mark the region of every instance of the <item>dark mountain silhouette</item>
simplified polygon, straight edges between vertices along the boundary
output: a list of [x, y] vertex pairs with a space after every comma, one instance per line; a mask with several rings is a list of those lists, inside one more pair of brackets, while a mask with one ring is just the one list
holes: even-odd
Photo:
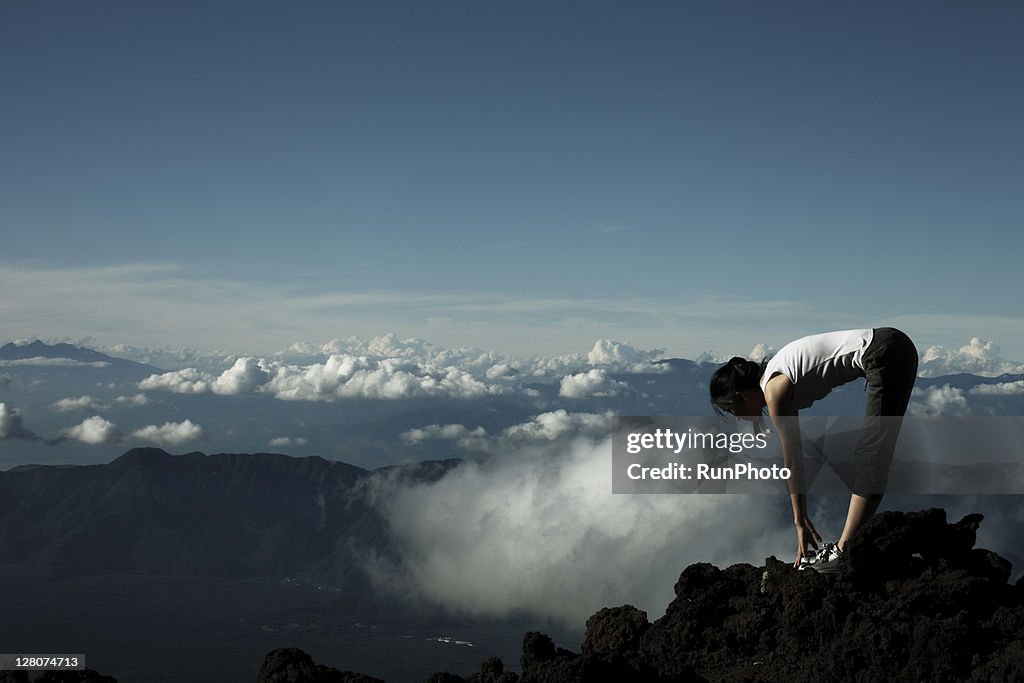
[[[834, 577], [795, 569], [771, 556], [761, 568], [741, 563], [722, 570], [705, 562], [685, 568], [675, 586], [676, 596], [663, 617], [651, 623], [644, 612], [629, 605], [602, 609], [588, 619], [580, 654], [556, 647], [548, 636], [533, 631], [523, 636], [522, 676], [505, 671], [501, 660], [488, 659], [477, 673], [464, 677], [448, 673], [434, 674], [428, 683], [521, 683], [764, 681], [1018, 681], [1024, 679], [1024, 579], [1009, 586], [1010, 563], [996, 554], [973, 546], [982, 516], [974, 513], [951, 525], [940, 508], [913, 513], [883, 512], [871, 519], [848, 545], [846, 565]], [[256, 683], [373, 680], [315, 665], [303, 651], [283, 649], [268, 653]]]
[[922, 387], [949, 385], [955, 388], [966, 389], [979, 385], [989, 385], [1015, 382], [1024, 380], [1024, 374], [1005, 374], [995, 377], [985, 377], [967, 373], [957, 373], [953, 374], [926, 378], [919, 377], [915, 382], [915, 386]]
[[16, 361], [36, 358], [63, 359], [84, 363], [103, 363], [105, 368], [123, 373], [128, 373], [143, 378], [152, 374], [165, 372], [153, 366], [107, 355], [93, 350], [64, 343], [49, 345], [37, 339], [28, 344], [20, 345], [8, 343], [0, 347], [0, 361]]
[[353, 553], [370, 549], [384, 553], [382, 522], [367, 502], [367, 488], [376, 476], [398, 476], [414, 481], [430, 481], [442, 475], [459, 461], [424, 463], [389, 468], [376, 472], [317, 457], [298, 458], [270, 453], [206, 455], [198, 452], [175, 456], [155, 448], [132, 449], [109, 464], [71, 467], [35, 466], [0, 472], [0, 566], [6, 574], [48, 578], [73, 578], [102, 574], [153, 574], [177, 576], [246, 577], [285, 577], [349, 588], [364, 585]]

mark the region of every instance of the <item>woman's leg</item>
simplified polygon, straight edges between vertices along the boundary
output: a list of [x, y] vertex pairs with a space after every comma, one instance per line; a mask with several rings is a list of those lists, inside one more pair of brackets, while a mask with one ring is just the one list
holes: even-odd
[[845, 524], [838, 546], [841, 550], [845, 549], [845, 545], [848, 540], [861, 525], [865, 521], [872, 516], [877, 509], [882, 499], [882, 494], [877, 494], [866, 497], [852, 494]]
[[865, 424], [855, 453], [855, 481], [844, 529], [838, 545], [841, 549], [861, 525], [874, 514], [881, 502], [901, 425], [901, 417], [906, 413], [917, 372], [918, 354], [911, 340], [901, 331], [890, 328], [878, 328], [863, 358], [869, 391], [865, 415]]

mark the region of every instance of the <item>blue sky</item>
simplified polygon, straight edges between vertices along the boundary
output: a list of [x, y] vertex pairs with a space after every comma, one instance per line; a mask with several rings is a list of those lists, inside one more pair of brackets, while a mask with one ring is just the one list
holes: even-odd
[[0, 281], [5, 337], [95, 337], [103, 341], [268, 352], [294, 341], [395, 332], [449, 345], [472, 344], [513, 354], [585, 351], [601, 336], [690, 356], [707, 349], [736, 353], [828, 328], [896, 324], [925, 344], [962, 345], [974, 334], [997, 342], [1008, 356], [1024, 358], [1024, 307], [1019, 298], [1024, 205], [1023, 9], [1011, 3], [863, 3], [841, 7], [807, 3], [518, 3], [381, 1], [372, 3], [74, 2], [5, 3], [0, 10], [0, 87], [0, 156]]

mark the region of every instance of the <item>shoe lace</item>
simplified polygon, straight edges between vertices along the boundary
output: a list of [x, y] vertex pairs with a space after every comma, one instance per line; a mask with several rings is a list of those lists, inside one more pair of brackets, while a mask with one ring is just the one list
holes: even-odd
[[832, 543], [824, 543], [815, 556], [815, 562], [827, 562], [831, 558], [838, 555], [840, 551], [836, 545]]

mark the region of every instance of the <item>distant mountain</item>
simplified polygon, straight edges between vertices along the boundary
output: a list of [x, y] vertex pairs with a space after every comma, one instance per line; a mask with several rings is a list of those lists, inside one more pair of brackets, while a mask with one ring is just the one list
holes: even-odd
[[987, 385], [1016, 382], [1024, 380], [1024, 374], [1006, 374], [995, 377], [985, 377], [967, 373], [952, 374], [926, 378], [921, 377], [917, 378], [915, 385], [922, 388], [927, 387], [949, 385], [955, 388], [966, 389], [979, 385]]
[[[109, 464], [68, 467], [36, 466], [0, 472], [0, 574], [66, 578], [115, 573], [229, 577], [276, 577], [349, 588], [364, 585], [354, 553], [372, 550], [386, 554], [382, 522], [367, 499], [368, 486], [376, 476], [396, 476], [393, 468], [376, 472], [318, 457], [299, 458], [269, 453], [207, 455], [197, 452], [176, 456], [155, 448], [132, 449]], [[400, 476], [411, 481], [431, 481], [441, 476], [460, 461], [447, 461], [398, 467]]]
[[65, 365], [72, 367], [77, 364], [85, 364], [95, 367], [101, 367], [124, 372], [126, 371], [143, 377], [164, 371], [157, 367], [111, 356], [86, 348], [61, 343], [50, 345], [38, 340], [20, 346], [9, 342], [0, 348], [0, 362], [6, 361], [10, 364], [15, 364], [20, 361], [29, 361], [33, 359], [44, 359], [55, 361], [54, 366], [60, 367], [59, 361], [70, 361]]

